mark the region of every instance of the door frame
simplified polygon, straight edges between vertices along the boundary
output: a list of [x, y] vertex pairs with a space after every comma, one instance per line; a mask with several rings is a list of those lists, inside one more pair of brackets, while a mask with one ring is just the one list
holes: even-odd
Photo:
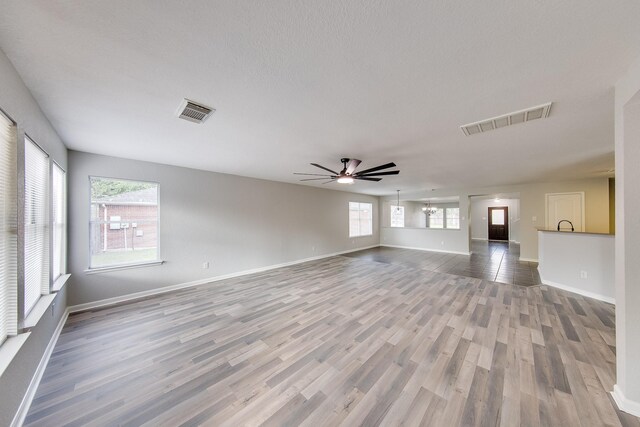
[[552, 229], [555, 225], [549, 226], [549, 213], [548, 209], [549, 203], [549, 196], [564, 195], [579, 195], [581, 199], [581, 229], [576, 231], [584, 232], [585, 228], [585, 192], [581, 191], [577, 191], [573, 192], [545, 193], [545, 229]]
[[[509, 206], [488, 206], [487, 229], [487, 241], [506, 242], [510, 242], [510, 223], [509, 210]], [[491, 213], [492, 209], [503, 209], [505, 213], [505, 225], [507, 232], [507, 236], [506, 240], [496, 240], [490, 238], [490, 230], [492, 222], [492, 217]]]

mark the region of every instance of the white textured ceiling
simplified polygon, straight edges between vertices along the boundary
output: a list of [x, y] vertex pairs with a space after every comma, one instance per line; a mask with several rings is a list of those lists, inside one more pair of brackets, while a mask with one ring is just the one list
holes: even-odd
[[[494, 185], [596, 176], [613, 166], [613, 85], [640, 51], [640, 2], [589, 0], [537, 1], [383, 1], [361, 0], [321, 1], [98, 1], [1, 1], [0, 44], [70, 149], [295, 183], [293, 172], [316, 172], [310, 162], [338, 168], [340, 156], [363, 159], [361, 169], [394, 160], [402, 172], [379, 183], [356, 183], [347, 190], [379, 195], [433, 188]], [[549, 118], [466, 138], [459, 125], [550, 101], [555, 102]], [[184, 96], [213, 106], [218, 112], [202, 126], [176, 119], [173, 114]]]

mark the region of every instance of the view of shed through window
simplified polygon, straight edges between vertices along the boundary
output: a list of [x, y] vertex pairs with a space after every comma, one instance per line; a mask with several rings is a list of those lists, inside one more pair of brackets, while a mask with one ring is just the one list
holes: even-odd
[[115, 266], [121, 266], [155, 261], [159, 260], [159, 187], [157, 183], [98, 177], [90, 177], [91, 194], [90, 245], [90, 268], [101, 268]]

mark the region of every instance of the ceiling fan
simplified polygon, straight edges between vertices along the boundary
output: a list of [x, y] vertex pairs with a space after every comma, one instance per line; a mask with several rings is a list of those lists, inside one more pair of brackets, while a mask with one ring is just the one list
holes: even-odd
[[394, 171], [376, 172], [381, 170], [396, 167], [395, 163], [391, 162], [386, 164], [357, 172], [354, 171], [362, 161], [357, 159], [342, 158], [343, 169], [339, 172], [330, 169], [315, 163], [311, 163], [311, 165], [331, 173], [331, 174], [295, 173], [295, 175], [318, 176], [318, 178], [305, 178], [300, 181], [329, 180], [321, 184], [329, 183], [335, 181], [342, 184], [350, 184], [357, 180], [375, 181], [377, 182], [381, 180], [378, 176], [393, 175], [397, 175], [400, 171], [396, 170]]

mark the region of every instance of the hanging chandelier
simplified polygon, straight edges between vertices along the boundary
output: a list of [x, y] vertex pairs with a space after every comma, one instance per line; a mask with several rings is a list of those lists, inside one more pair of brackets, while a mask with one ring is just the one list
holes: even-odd
[[429, 216], [434, 215], [437, 211], [438, 210], [434, 207], [432, 207], [430, 201], [428, 201], [422, 209], [423, 212], [425, 212], [425, 214]]

